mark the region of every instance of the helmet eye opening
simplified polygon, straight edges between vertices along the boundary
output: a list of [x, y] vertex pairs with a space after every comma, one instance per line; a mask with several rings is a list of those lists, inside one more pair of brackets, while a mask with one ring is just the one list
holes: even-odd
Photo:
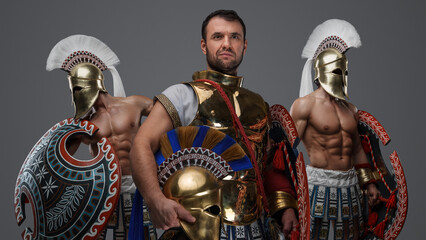
[[204, 211], [212, 215], [217, 216], [220, 214], [220, 207], [218, 205], [214, 205], [204, 210]]
[[81, 91], [83, 88], [79, 86], [75, 86], [74, 88], [73, 86], [73, 93], [78, 92], [76, 91]]
[[333, 74], [342, 75], [342, 70], [340, 69], [334, 69], [332, 72]]

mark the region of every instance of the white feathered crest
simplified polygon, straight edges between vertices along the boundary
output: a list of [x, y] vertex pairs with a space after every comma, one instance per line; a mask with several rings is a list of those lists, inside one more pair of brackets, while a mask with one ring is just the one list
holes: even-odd
[[115, 53], [105, 44], [101, 41], [93, 37], [84, 35], [72, 35], [58, 42], [51, 51], [47, 59], [46, 70], [49, 71], [59, 68], [69, 72], [76, 64], [83, 62], [89, 62], [94, 64], [101, 70], [109, 69], [113, 78], [114, 96], [125, 97], [125, 93], [121, 78], [115, 67], [120, 63], [120, 61]]
[[299, 98], [307, 95], [313, 91], [313, 81], [311, 72], [314, 59], [323, 51], [328, 48], [335, 48], [342, 53], [346, 52], [351, 47], [357, 48], [357, 47], [361, 46], [361, 42], [360, 37], [353, 25], [346, 21], [338, 19], [330, 19], [321, 24], [316, 27], [310, 36], [302, 52], [302, 58], [307, 58], [302, 74], [300, 91], [299, 94]]

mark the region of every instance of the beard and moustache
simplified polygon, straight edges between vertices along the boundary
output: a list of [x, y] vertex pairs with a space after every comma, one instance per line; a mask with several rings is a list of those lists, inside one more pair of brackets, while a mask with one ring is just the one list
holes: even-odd
[[237, 57], [236, 59], [226, 63], [220, 59], [219, 60], [219, 55], [223, 52], [227, 52], [231, 53], [235, 56], [238, 56], [237, 55], [232, 49], [220, 50], [217, 51], [216, 54], [212, 54], [206, 46], [206, 53], [207, 63], [208, 65], [212, 70], [231, 75], [235, 75], [237, 74], [237, 70], [243, 59], [243, 51], [240, 56], [240, 58]]

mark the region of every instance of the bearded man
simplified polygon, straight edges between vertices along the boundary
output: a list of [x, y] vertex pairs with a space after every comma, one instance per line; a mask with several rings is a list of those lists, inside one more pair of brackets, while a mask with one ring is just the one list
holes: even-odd
[[[137, 186], [148, 206], [154, 226], [166, 230], [170, 230], [186, 223], [192, 223], [199, 226], [198, 231], [203, 232], [203, 223], [194, 218], [186, 209], [176, 202], [165, 197], [159, 185], [157, 178], [157, 165], [153, 154], [159, 149], [160, 137], [167, 132], [180, 126], [203, 125], [216, 129], [232, 137], [244, 150], [250, 158], [253, 168], [246, 171], [236, 171], [231, 179], [223, 180], [222, 197], [229, 199], [239, 199], [239, 207], [231, 204], [225, 207], [229, 210], [221, 212], [224, 222], [223, 228], [217, 229], [211, 239], [266, 239], [271, 238], [264, 226], [265, 215], [263, 209], [269, 208], [270, 214], [276, 217], [282, 225], [282, 229], [287, 235], [297, 224], [297, 219], [295, 213], [297, 206], [294, 193], [287, 178], [283, 174], [275, 177], [281, 181], [271, 182], [265, 182], [261, 179], [268, 172], [263, 162], [268, 140], [268, 106], [264, 101], [261, 96], [242, 87], [243, 78], [237, 76], [238, 68], [247, 49], [246, 30], [245, 24], [235, 11], [229, 10], [219, 10], [210, 14], [204, 21], [202, 25], [201, 51], [206, 55], [208, 70], [194, 73], [192, 82], [172, 86], [168, 88], [161, 94], [156, 96], [156, 102], [152, 111], [136, 135], [131, 152], [132, 172]], [[229, 191], [232, 181], [239, 181], [240, 190]], [[238, 211], [241, 209], [250, 209], [251, 211]], [[271, 170], [270, 175], [275, 173]], [[265, 191], [266, 188], [272, 191]]]

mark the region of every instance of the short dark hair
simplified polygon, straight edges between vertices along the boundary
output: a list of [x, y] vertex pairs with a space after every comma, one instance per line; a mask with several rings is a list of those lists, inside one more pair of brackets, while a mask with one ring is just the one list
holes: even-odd
[[205, 19], [202, 24], [202, 28], [201, 31], [203, 40], [206, 41], [206, 28], [210, 20], [214, 17], [220, 17], [228, 21], [235, 21], [237, 20], [242, 25], [244, 38], [245, 40], [246, 36], [246, 29], [245, 25], [243, 21], [239, 16], [234, 10], [226, 10], [220, 9], [222, 10], [217, 10], [209, 14]]

